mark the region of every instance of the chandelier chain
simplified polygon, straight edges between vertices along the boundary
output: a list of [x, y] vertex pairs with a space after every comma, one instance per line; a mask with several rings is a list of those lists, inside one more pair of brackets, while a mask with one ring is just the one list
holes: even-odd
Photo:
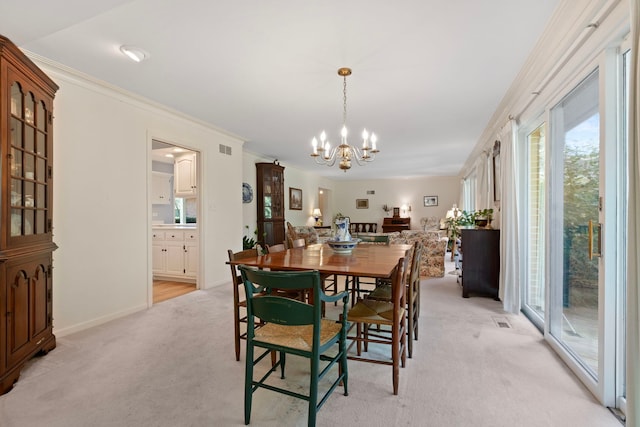
[[347, 88], [346, 90], [347, 85], [346, 80], [346, 76], [344, 76], [343, 79], [343, 126], [346, 126], [347, 118]]

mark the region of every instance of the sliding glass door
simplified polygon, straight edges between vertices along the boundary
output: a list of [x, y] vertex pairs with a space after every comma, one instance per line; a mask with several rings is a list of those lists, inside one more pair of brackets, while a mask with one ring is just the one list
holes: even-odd
[[546, 340], [573, 372], [604, 405], [626, 411], [625, 362], [625, 307], [627, 223], [627, 126], [629, 82], [629, 42], [625, 41], [618, 48], [609, 46], [581, 70], [562, 90], [539, 105], [537, 115], [524, 116], [518, 132], [521, 173], [519, 179], [521, 216], [522, 256], [521, 270], [522, 311], [543, 333]]
[[536, 326], [542, 330], [544, 325], [545, 309], [545, 231], [546, 227], [545, 214], [546, 210], [545, 149], [545, 142], [546, 124], [542, 123], [536, 126], [534, 130], [530, 131], [525, 130], [522, 137], [526, 146], [523, 152], [526, 157], [527, 173], [524, 177], [524, 194], [525, 206], [523, 219], [524, 223], [523, 231], [525, 246], [524, 266], [523, 311]]
[[598, 326], [600, 277], [599, 270], [599, 260], [601, 236], [600, 231], [600, 126], [599, 103], [599, 72], [595, 70], [551, 110], [552, 138], [552, 169], [551, 252], [552, 258], [549, 330], [551, 334], [593, 378], [597, 380], [599, 359], [598, 354], [599, 330]]

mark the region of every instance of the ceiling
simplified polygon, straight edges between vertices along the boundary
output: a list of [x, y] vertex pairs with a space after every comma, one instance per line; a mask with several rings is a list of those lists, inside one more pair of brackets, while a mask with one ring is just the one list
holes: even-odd
[[[542, 32], [560, 0], [405, 0], [397, 2], [369, 0], [307, 2], [296, 0], [255, 1], [183, 0], [2, 0], [0, 7], [0, 30], [19, 47], [170, 107], [225, 130], [247, 141], [245, 149], [334, 179], [360, 179], [444, 175], [457, 175]], [[380, 152], [374, 162], [362, 167], [355, 165], [347, 172], [315, 164], [310, 156], [312, 138], [325, 129], [332, 143], [338, 140], [343, 110], [342, 78], [337, 75], [338, 67], [352, 67], [353, 73], [347, 80], [347, 126], [353, 136], [348, 142], [356, 145], [363, 127], [377, 134]], [[150, 53], [150, 59], [135, 64], [119, 52], [120, 45], [134, 45]]]

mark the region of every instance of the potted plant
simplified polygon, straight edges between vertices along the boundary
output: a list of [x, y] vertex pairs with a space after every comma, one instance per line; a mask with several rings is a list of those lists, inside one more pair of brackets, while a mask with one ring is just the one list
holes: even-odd
[[449, 239], [451, 251], [451, 258], [453, 261], [457, 246], [457, 242], [461, 234], [460, 228], [470, 226], [474, 224], [474, 218], [472, 212], [462, 211], [457, 211], [453, 217], [448, 217], [445, 221], [447, 225], [449, 233]]
[[[243, 239], [243, 250], [251, 249], [255, 247], [258, 243], [257, 239], [258, 231], [256, 228], [253, 232], [253, 233], [255, 237], [251, 236], [244, 235], [242, 241]], [[245, 228], [249, 231], [249, 226], [245, 224]], [[266, 233], [263, 233], [263, 237], [266, 236]]]
[[474, 222], [477, 228], [491, 228], [491, 224], [493, 213], [493, 209], [489, 208], [490, 209], [485, 209], [473, 212], [473, 216]]

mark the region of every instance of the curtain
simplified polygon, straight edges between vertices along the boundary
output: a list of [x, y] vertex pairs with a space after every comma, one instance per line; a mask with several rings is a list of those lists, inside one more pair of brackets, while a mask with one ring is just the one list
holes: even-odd
[[640, 74], [640, 49], [639, 44], [640, 16], [640, 0], [630, 0], [631, 38], [631, 65], [629, 95], [628, 163], [629, 176], [628, 189], [628, 236], [627, 283], [626, 346], [626, 377], [627, 425], [636, 426], [640, 424], [638, 413], [640, 406], [640, 337], [639, 325], [640, 321], [640, 295], [638, 289], [640, 277], [640, 197], [638, 193], [640, 189], [640, 150], [639, 146], [640, 126], [640, 100], [639, 96]]
[[478, 158], [476, 162], [476, 174], [477, 180], [475, 204], [475, 210], [482, 210], [489, 207], [489, 182], [487, 162], [487, 157], [484, 151]]
[[519, 256], [520, 252], [518, 233], [518, 217], [519, 195], [517, 183], [518, 177], [516, 149], [515, 124], [513, 120], [509, 121], [499, 134], [500, 146], [500, 186], [501, 190], [500, 199], [501, 206], [499, 218], [500, 230], [500, 255], [499, 296], [503, 303], [504, 310], [511, 313], [518, 314], [520, 310]]

